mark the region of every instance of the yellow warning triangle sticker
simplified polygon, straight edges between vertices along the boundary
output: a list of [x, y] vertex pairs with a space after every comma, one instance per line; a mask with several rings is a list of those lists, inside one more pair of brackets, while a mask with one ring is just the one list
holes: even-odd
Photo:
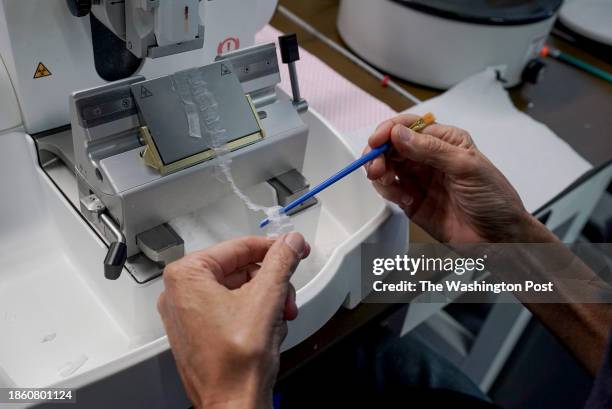
[[35, 79], [51, 76], [52, 74], [45, 65], [41, 62], [39, 62], [33, 77]]

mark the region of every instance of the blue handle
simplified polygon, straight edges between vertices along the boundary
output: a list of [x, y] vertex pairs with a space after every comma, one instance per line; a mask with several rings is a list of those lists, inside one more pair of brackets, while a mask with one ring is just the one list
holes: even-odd
[[[290, 203], [281, 209], [280, 213], [286, 214], [288, 212], [340, 180], [387, 151], [391, 146], [390, 142], [374, 149], [367, 153], [323, 182], [313, 188], [308, 192]], [[269, 224], [269, 219], [267, 218], [260, 223], [260, 228], [262, 228]]]

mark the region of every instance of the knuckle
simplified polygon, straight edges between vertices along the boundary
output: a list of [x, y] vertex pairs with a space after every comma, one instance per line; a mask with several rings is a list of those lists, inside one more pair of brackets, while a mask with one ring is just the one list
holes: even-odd
[[423, 140], [423, 149], [426, 154], [423, 158], [423, 164], [433, 166], [437, 162], [439, 158], [439, 154], [444, 151], [444, 147], [441, 140], [437, 138], [433, 137], [428, 137]]
[[294, 266], [295, 266], [297, 258], [292, 249], [286, 249], [285, 251], [276, 253], [274, 255], [274, 263], [278, 270], [285, 272], [293, 270]]
[[164, 283], [166, 287], [174, 285], [178, 280], [181, 270], [180, 266], [180, 262], [174, 262], [167, 265], [164, 269], [163, 273], [163, 277]]
[[458, 136], [460, 144], [460, 146], [470, 147], [475, 145], [474, 144], [473, 139], [468, 131], [458, 128]]
[[198, 260], [199, 267], [205, 270], [215, 271], [220, 270], [222, 270], [222, 268], [217, 260], [216, 260], [207, 253], [205, 252], [199, 255]]
[[395, 124], [408, 124], [412, 123], [417, 120], [420, 116], [413, 114], [401, 114], [394, 117], [391, 121]]
[[458, 154], [457, 167], [457, 171], [464, 174], [467, 173], [471, 173], [477, 170], [481, 167], [481, 160], [476, 150], [469, 149], [465, 150]]
[[394, 122], [393, 120], [386, 120], [382, 122], [377, 126], [376, 130], [379, 130], [385, 127], [393, 126]]
[[458, 127], [452, 127], [452, 129], [457, 137], [464, 139], [470, 137], [469, 133], [465, 129]]
[[468, 131], [458, 127], [452, 126], [445, 126], [443, 134], [441, 138], [454, 145], [466, 147], [473, 144], [471, 136]]
[[456, 132], [457, 128], [453, 126], [449, 125], [441, 125], [441, 132], [440, 137], [443, 139], [447, 140], [451, 140], [456, 134]]
[[254, 337], [249, 331], [243, 330], [235, 331], [229, 336], [228, 345], [235, 357], [242, 361], [259, 361], [266, 357], [270, 352], [268, 347], [265, 342], [259, 342], [258, 337]]
[[157, 310], [162, 316], [165, 312], [166, 302], [166, 298], [167, 296], [165, 292], [162, 292], [158, 298], [157, 302], [156, 304]]
[[442, 148], [442, 141], [439, 139], [434, 137], [430, 137], [425, 139], [425, 146], [427, 150], [433, 153], [441, 152]]
[[194, 271], [196, 268], [195, 263], [197, 259], [194, 255], [189, 255], [169, 264], [164, 268], [163, 275], [164, 284], [166, 288], [179, 288], [181, 283], [190, 279], [193, 275]]

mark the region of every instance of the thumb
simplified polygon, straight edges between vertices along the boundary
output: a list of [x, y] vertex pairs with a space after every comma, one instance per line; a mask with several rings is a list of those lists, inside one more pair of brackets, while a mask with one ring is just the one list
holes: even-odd
[[306, 254], [308, 250], [308, 246], [303, 236], [297, 232], [292, 232], [278, 239], [268, 251], [261, 265], [260, 271], [252, 281], [254, 285], [264, 294], [276, 296], [281, 296], [278, 300], [273, 300], [274, 303], [284, 304], [287, 296], [289, 285], [289, 281], [292, 275], [300, 261]]
[[464, 149], [457, 147], [429, 134], [416, 132], [403, 125], [398, 124], [394, 126], [391, 132], [391, 139], [394, 149], [403, 157], [411, 160], [417, 163], [428, 165], [446, 173], [452, 174], [459, 172], [462, 167]]

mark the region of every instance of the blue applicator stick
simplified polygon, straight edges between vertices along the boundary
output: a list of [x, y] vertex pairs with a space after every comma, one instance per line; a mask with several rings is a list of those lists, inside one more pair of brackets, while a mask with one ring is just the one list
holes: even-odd
[[[369, 161], [371, 161], [385, 152], [391, 147], [390, 143], [387, 143], [375, 149], [374, 149], [338, 172], [326, 180], [315, 187], [305, 194], [291, 202], [280, 210], [281, 213], [286, 213], [293, 209], [343, 178], [358, 169]], [[267, 218], [260, 223], [260, 228], [262, 228], [269, 224], [269, 219]]]
[[[308, 192], [279, 210], [281, 214], [285, 214], [332, 185], [387, 151], [391, 148], [391, 143], [389, 142], [372, 150], [347, 166], [323, 182], [313, 188]], [[419, 131], [435, 121], [433, 114], [427, 114], [408, 127], [413, 130]], [[260, 222], [260, 228], [267, 226], [270, 222], [269, 217]]]

